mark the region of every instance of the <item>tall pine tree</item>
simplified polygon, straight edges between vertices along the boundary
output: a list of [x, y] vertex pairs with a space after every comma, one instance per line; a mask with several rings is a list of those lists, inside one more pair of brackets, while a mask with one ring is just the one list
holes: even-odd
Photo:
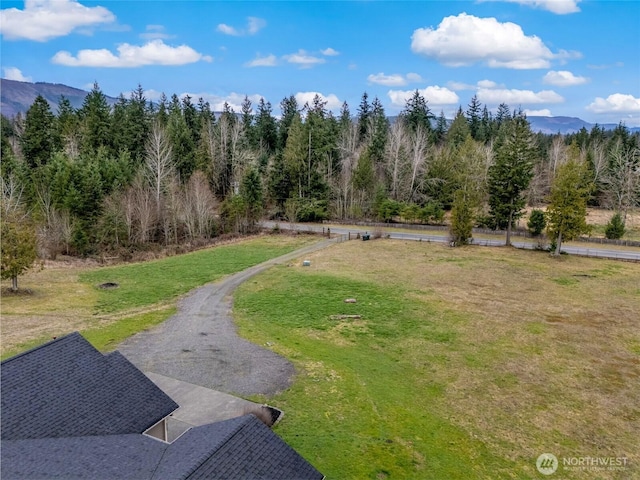
[[536, 147], [529, 123], [522, 114], [512, 119], [506, 127], [505, 136], [498, 148], [495, 163], [489, 168], [489, 197], [490, 215], [496, 228], [506, 229], [506, 245], [511, 245], [511, 230], [516, 220], [521, 217], [525, 202], [524, 192], [528, 187], [533, 177], [533, 169], [536, 152]]

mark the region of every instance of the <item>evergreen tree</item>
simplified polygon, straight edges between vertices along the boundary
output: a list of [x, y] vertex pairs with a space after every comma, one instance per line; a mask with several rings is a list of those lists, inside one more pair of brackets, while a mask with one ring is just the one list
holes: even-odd
[[169, 114], [167, 128], [168, 135], [171, 142], [171, 147], [175, 161], [175, 165], [181, 181], [186, 182], [194, 171], [196, 166], [196, 145], [194, 142], [193, 135], [182, 112], [181, 106], [172, 101], [172, 104], [169, 110]]
[[507, 229], [506, 245], [511, 245], [511, 230], [516, 220], [521, 217], [525, 202], [524, 192], [528, 187], [533, 177], [533, 169], [536, 151], [532, 133], [528, 122], [524, 116], [517, 116], [508, 123], [504, 140], [497, 149], [495, 163], [489, 168], [489, 197], [490, 215], [496, 228]]
[[369, 130], [369, 118], [371, 114], [371, 108], [368, 101], [368, 95], [366, 90], [361, 97], [361, 101], [359, 105], [357, 115], [358, 121], [359, 141], [362, 142], [366, 140]]
[[281, 119], [279, 123], [279, 148], [284, 150], [286, 146], [290, 127], [296, 115], [299, 115], [297, 101], [293, 95], [281, 100], [280, 106], [281, 110]]
[[441, 144], [445, 140], [448, 129], [448, 123], [443, 111], [441, 110], [440, 114], [437, 119], [436, 128], [434, 134], [434, 139], [437, 144]]
[[166, 126], [168, 119], [168, 101], [166, 95], [162, 93], [158, 101], [158, 106], [157, 111], [155, 115], [155, 119], [159, 122], [161, 126]]
[[270, 103], [261, 98], [258, 104], [257, 112], [255, 120], [255, 135], [258, 149], [268, 155], [270, 155], [276, 151], [278, 139], [276, 122], [272, 115], [272, 108]]
[[459, 246], [469, 244], [472, 238], [473, 225], [474, 219], [473, 209], [469, 198], [463, 190], [457, 190], [454, 195], [454, 199], [451, 212], [450, 239], [452, 246]]
[[485, 140], [481, 137], [481, 129], [482, 123], [480, 113], [481, 115], [481, 104], [478, 99], [476, 94], [471, 99], [470, 103], [466, 112], [470, 132], [473, 139], [479, 141]]
[[492, 140], [494, 136], [493, 121], [490, 113], [486, 105], [485, 105], [483, 109], [479, 133], [478, 134], [478, 140], [486, 143]]
[[430, 135], [433, 130], [431, 123], [431, 120], [435, 118], [429, 109], [427, 100], [422, 96], [418, 90], [415, 90], [411, 97], [407, 100], [404, 108], [400, 115], [406, 126], [414, 133], [419, 128], [421, 128]]
[[55, 123], [56, 127], [56, 131], [55, 140], [57, 141], [56, 150], [64, 151], [68, 155], [75, 159], [79, 154], [79, 126], [77, 113], [71, 104], [68, 98], [61, 96], [58, 106], [58, 112]]
[[147, 102], [141, 85], [140, 85], [132, 92], [126, 107], [126, 130], [125, 135], [126, 143], [125, 147], [130, 153], [135, 162], [139, 164], [143, 162], [145, 151], [145, 144], [150, 132], [150, 121], [147, 109]]
[[245, 209], [245, 215], [248, 223], [248, 227], [250, 231], [254, 230], [256, 225], [262, 214], [263, 208], [263, 192], [261, 180], [259, 174], [255, 168], [250, 167], [245, 174], [243, 178], [240, 191]]
[[447, 144], [455, 149], [465, 142], [466, 138], [470, 135], [469, 125], [460, 107], [457, 114], [449, 128], [446, 136]]
[[625, 232], [625, 225], [620, 212], [616, 212], [612, 217], [606, 226], [605, 231], [605, 235], [607, 239], [621, 239]]
[[255, 149], [257, 146], [254, 138], [253, 131], [253, 123], [254, 117], [252, 112], [253, 110], [252, 103], [246, 94], [241, 105], [241, 121], [243, 128], [244, 135], [247, 141], [247, 144]]
[[26, 114], [24, 131], [21, 137], [21, 145], [23, 154], [28, 166], [34, 168], [48, 163], [53, 153], [55, 145], [53, 133], [54, 131], [54, 117], [49, 105], [45, 98], [40, 95], [38, 95]]
[[78, 114], [81, 124], [82, 134], [82, 146], [85, 151], [97, 151], [100, 146], [111, 147], [112, 141], [110, 130], [110, 116], [111, 110], [105, 96], [100, 89], [97, 83], [94, 83], [92, 90], [84, 99], [82, 107], [79, 109]]
[[12, 282], [11, 290], [18, 291], [18, 277], [33, 266], [37, 256], [36, 243], [36, 232], [34, 227], [27, 216], [16, 211], [8, 212], [3, 208], [3, 212], [0, 216], [0, 234], [1, 252], [0, 275], [1, 279], [10, 279]]
[[543, 210], [535, 209], [531, 212], [527, 225], [530, 234], [537, 237], [543, 232], [546, 226], [546, 221]]
[[495, 117], [496, 127], [499, 129], [503, 123], [508, 122], [511, 118], [511, 113], [508, 105], [502, 102], [498, 107], [497, 112]]
[[573, 158], [558, 168], [556, 177], [553, 182], [549, 199], [550, 203], [547, 209], [547, 230], [549, 237], [554, 238], [555, 248], [555, 256], [560, 254], [562, 241], [572, 240], [589, 231], [586, 221], [586, 213], [587, 201], [590, 195], [591, 187], [587, 165]]
[[348, 104], [345, 100], [341, 107], [339, 118], [339, 122], [341, 130], [348, 128], [352, 121]]
[[127, 130], [128, 126], [127, 117], [127, 101], [123, 94], [121, 93], [113, 107], [110, 119], [110, 134], [112, 141], [113, 151], [118, 152], [124, 150], [128, 150], [129, 143], [127, 139], [128, 134]]

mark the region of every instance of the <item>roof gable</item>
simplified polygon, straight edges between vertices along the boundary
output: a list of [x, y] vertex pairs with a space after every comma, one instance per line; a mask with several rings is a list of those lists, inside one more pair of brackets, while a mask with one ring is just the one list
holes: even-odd
[[117, 351], [105, 356], [98, 351], [78, 333], [73, 333], [2, 362], [0, 370], [1, 374], [2, 439], [18, 439], [140, 433], [175, 410], [178, 405]]
[[17, 480], [49, 479], [134, 480], [160, 480], [171, 479], [190, 480], [218, 478], [252, 480], [321, 480], [325, 477], [320, 473], [259, 420], [250, 415], [191, 429], [171, 445], [140, 434], [16, 440], [2, 440], [0, 471], [2, 477]]
[[[234, 420], [235, 429], [230, 435], [220, 436], [214, 451], [182, 479], [187, 480], [204, 480], [214, 478], [231, 478], [277, 480], [321, 480], [325, 477], [276, 434], [253, 415], [248, 415]], [[198, 434], [197, 430], [202, 429], [202, 433], [211, 434], [206, 431], [231, 421], [195, 428], [194, 435]]]

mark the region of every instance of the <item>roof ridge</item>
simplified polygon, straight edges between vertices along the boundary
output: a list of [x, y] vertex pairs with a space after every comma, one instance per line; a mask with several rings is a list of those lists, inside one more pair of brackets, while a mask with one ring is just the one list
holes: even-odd
[[0, 364], [5, 364], [38, 350], [44, 348], [61, 341], [76, 337], [80, 337], [88, 343], [94, 348], [78, 331], [76, 331], [60, 337], [56, 337], [51, 340], [47, 342], [15, 355], [0, 362]]
[[212, 448], [208, 450], [206, 454], [203, 454], [200, 460], [178, 480], [186, 480], [204, 464], [215, 452], [219, 450], [241, 431], [248, 426], [252, 419], [259, 421], [253, 414], [248, 414], [242, 417], [236, 417], [243, 419], [221, 442], [217, 442]]

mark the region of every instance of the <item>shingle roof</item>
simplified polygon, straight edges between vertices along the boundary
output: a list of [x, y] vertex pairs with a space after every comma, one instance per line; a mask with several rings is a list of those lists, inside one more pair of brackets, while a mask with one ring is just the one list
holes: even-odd
[[325, 477], [271, 430], [253, 415], [245, 416], [192, 429], [170, 447], [152, 480], [172, 478], [183, 480], [194, 480], [218, 478], [231, 479], [298, 480], [320, 480]]
[[105, 356], [88, 343], [79, 333], [73, 333], [6, 360], [0, 365], [2, 388], [0, 393], [2, 413], [1, 438], [5, 440], [141, 433], [176, 409], [178, 405], [117, 351]]
[[0, 393], [2, 409], [0, 475], [3, 480], [77, 479], [100, 480], [196, 480], [205, 478], [283, 480], [321, 480], [324, 476], [253, 415], [192, 428], [171, 444], [143, 435], [144, 431], [176, 409], [178, 405], [117, 351], [105, 356], [92, 347], [80, 334], [74, 333], [4, 361], [0, 364], [2, 388]]
[[105, 480], [190, 480], [218, 478], [228, 480], [321, 480], [323, 476], [259, 420], [251, 415], [194, 428], [186, 433], [172, 444], [167, 444], [146, 436], [137, 434], [66, 438], [2, 441], [1, 475], [4, 480], [76, 479]]
[[2, 480], [41, 480], [46, 479], [69, 480], [75, 479], [98, 480], [146, 480], [151, 478], [166, 449], [167, 445], [159, 441], [139, 434], [101, 436], [15, 440], [2, 440], [0, 474]]

